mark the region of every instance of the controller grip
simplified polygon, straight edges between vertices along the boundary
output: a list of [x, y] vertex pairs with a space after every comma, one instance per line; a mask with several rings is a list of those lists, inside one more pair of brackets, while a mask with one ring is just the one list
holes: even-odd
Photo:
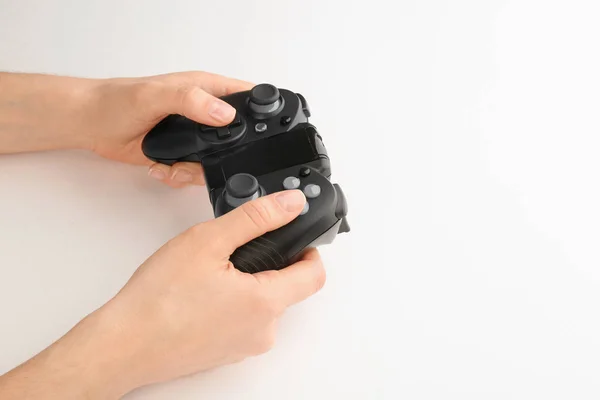
[[262, 236], [253, 240], [236, 249], [229, 259], [237, 269], [243, 272], [250, 273], [255, 273], [270, 270], [278, 270], [284, 268], [289, 265], [291, 260], [278, 247], [276, 243]]

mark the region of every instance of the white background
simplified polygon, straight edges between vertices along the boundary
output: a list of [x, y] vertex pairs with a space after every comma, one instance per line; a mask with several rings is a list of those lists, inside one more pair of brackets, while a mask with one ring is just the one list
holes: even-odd
[[[344, 187], [349, 202], [351, 231], [323, 250], [329, 280], [321, 293], [290, 310], [284, 319], [276, 348], [267, 355], [209, 373], [135, 391], [127, 399], [591, 399], [600, 397], [600, 178], [600, 106], [599, 9], [596, 1], [324, 1], [134, 1], [0, 0], [0, 69], [96, 77], [135, 76], [191, 69], [207, 70], [256, 82], [267, 81], [305, 94], [333, 161], [333, 179]], [[143, 260], [169, 238], [193, 224], [213, 217], [204, 188], [173, 190], [149, 180], [145, 169], [115, 164], [86, 153], [58, 152], [0, 157], [0, 372], [5, 372], [49, 345], [79, 320], [113, 295]]]

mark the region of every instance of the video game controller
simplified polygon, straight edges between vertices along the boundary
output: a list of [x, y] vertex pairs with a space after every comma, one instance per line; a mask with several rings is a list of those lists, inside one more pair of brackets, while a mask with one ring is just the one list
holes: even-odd
[[248, 91], [231, 94], [220, 98], [235, 108], [237, 112], [232, 123], [221, 128], [200, 124], [180, 115], [170, 115], [157, 124], [143, 139], [142, 149], [146, 157], [156, 162], [171, 165], [177, 162], [200, 162], [204, 168], [205, 179], [215, 217], [220, 216], [253, 199], [283, 190], [301, 189], [308, 201], [301, 214], [290, 223], [274, 231], [269, 232], [237, 249], [229, 259], [237, 269], [250, 273], [281, 269], [298, 260], [305, 249], [332, 243], [336, 235], [350, 230], [346, 217], [348, 210], [345, 197], [339, 185], [330, 183], [331, 170], [329, 158], [321, 137], [314, 126], [309, 123], [310, 111], [305, 98], [300, 94], [268, 84], [258, 84]]

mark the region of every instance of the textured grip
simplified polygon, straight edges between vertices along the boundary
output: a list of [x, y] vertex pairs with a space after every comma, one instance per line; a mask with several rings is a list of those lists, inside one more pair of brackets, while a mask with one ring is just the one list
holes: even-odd
[[258, 237], [235, 250], [235, 252], [231, 255], [230, 260], [237, 269], [243, 272], [251, 273], [255, 273], [268, 270], [278, 270], [288, 266], [288, 261], [285, 256], [279, 252], [274, 242], [263, 237]]

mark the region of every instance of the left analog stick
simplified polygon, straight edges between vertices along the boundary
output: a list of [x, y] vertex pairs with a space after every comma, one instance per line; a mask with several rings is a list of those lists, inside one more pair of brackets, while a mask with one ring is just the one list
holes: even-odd
[[262, 117], [262, 118], [274, 115], [278, 112], [282, 105], [282, 99], [278, 88], [270, 84], [258, 84], [250, 91], [249, 106], [255, 117]]

